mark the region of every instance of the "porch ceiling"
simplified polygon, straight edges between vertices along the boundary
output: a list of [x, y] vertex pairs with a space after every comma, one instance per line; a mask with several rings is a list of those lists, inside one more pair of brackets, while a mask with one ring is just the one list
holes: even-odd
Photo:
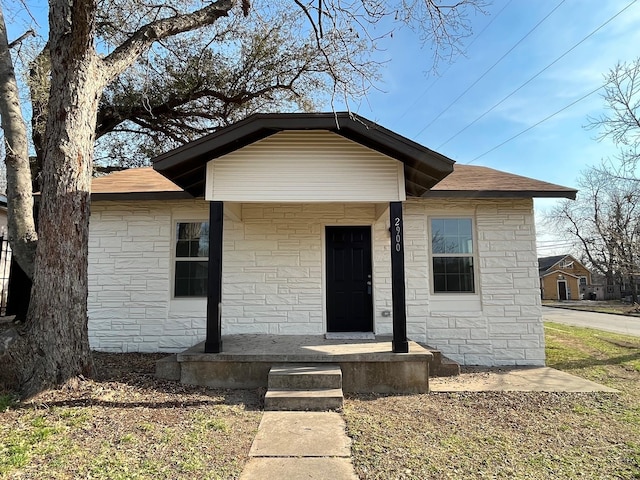
[[227, 154], [282, 131], [289, 130], [323, 130], [332, 132], [404, 163], [405, 188], [407, 195], [417, 197], [421, 196], [453, 171], [454, 161], [444, 156], [357, 115], [346, 112], [334, 113], [302, 114], [255, 114], [242, 121], [159, 156], [153, 159], [153, 168], [192, 195], [197, 197], [204, 196], [207, 162]]

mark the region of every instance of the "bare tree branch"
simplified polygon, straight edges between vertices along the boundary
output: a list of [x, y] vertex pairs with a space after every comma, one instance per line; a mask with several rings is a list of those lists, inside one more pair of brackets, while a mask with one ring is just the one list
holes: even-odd
[[165, 38], [215, 23], [220, 18], [228, 15], [234, 4], [234, 0], [219, 0], [201, 9], [191, 13], [179, 15], [155, 21], [144, 26], [137, 31], [103, 60], [105, 68], [104, 75], [106, 85], [133, 63], [141, 53], [148, 49], [152, 44]]

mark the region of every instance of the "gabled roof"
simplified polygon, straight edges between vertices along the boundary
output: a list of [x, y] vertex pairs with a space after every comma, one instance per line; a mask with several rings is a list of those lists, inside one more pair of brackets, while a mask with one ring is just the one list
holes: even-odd
[[193, 197], [169, 180], [156, 172], [150, 167], [134, 168], [115, 172], [92, 179], [92, 200], [134, 200], [157, 199], [188, 198]]
[[[576, 192], [573, 190], [540, 181], [498, 171], [490, 168], [456, 164], [452, 173], [442, 182], [434, 187], [425, 197], [463, 197], [467, 198], [526, 197], [530, 198], [537, 196], [541, 192], [556, 192], [559, 197], [564, 192]], [[142, 167], [116, 172], [103, 176], [94, 178], [92, 182], [92, 199], [97, 200], [137, 200], [152, 199], [193, 198], [190, 194], [161, 175], [150, 167]], [[552, 257], [544, 257], [550, 259], [556, 258], [556, 263], [567, 255]], [[519, 185], [516, 189], [509, 190], [510, 185]], [[496, 177], [505, 184], [496, 184]]]
[[452, 197], [481, 198], [485, 197], [498, 198], [502, 197], [517, 198], [538, 198], [543, 197], [575, 199], [577, 191], [574, 189], [481, 166], [455, 164], [455, 175], [451, 175], [445, 178], [422, 196], [427, 197]]
[[[563, 271], [563, 273], [566, 273], [563, 268], [564, 267], [559, 266], [558, 269], [550, 270], [556, 265], [568, 258], [573, 262], [577, 263], [582, 267], [588, 270], [582, 263], [575, 259], [576, 258], [569, 254], [565, 254], [563, 255], [551, 256], [538, 258], [539, 268], [539, 274], [542, 276], [554, 271]], [[572, 275], [570, 272], [566, 274]]]
[[152, 160], [154, 169], [194, 196], [202, 196], [205, 188], [205, 171], [207, 162], [285, 130], [323, 130], [332, 132], [404, 163], [405, 187], [408, 196], [420, 196], [452, 172], [454, 161], [446, 157], [358, 115], [347, 112], [331, 113], [301, 114], [297, 113], [277, 114], [254, 114], [246, 119], [159, 156]]
[[545, 257], [538, 258], [539, 267], [539, 271], [542, 272], [547, 270], [569, 255], [565, 254], [564, 255], [560, 255]]

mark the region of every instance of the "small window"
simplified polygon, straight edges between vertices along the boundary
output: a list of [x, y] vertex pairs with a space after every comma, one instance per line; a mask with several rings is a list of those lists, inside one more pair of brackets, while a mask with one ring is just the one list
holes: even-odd
[[579, 278], [579, 285], [582, 286], [586, 286], [587, 284], [587, 277], [583, 277], [585, 276]]
[[180, 222], [176, 224], [174, 293], [174, 297], [206, 297], [207, 291], [209, 240], [209, 229], [208, 222]]
[[431, 222], [432, 271], [433, 275], [434, 292], [455, 292], [474, 293], [475, 289], [474, 273], [473, 228], [471, 218], [433, 218]]

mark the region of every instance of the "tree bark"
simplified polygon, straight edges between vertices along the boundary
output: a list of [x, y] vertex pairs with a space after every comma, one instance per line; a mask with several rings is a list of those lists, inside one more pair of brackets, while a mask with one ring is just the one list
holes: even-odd
[[49, 13], [50, 25], [51, 89], [45, 137], [42, 191], [32, 295], [24, 331], [18, 348], [10, 351], [18, 376], [22, 396], [28, 397], [46, 388], [61, 384], [81, 374], [88, 375], [93, 371], [88, 338], [87, 319], [87, 298], [88, 232], [90, 208], [90, 186], [92, 169], [96, 114], [104, 83], [100, 73], [99, 60], [93, 48], [95, 4], [92, 0], [51, 0]]
[[27, 319], [16, 346], [7, 351], [16, 372], [21, 394], [25, 399], [44, 389], [62, 384], [81, 375], [91, 375], [93, 368], [88, 337], [87, 299], [88, 295], [88, 237], [90, 210], [90, 193], [97, 114], [100, 98], [106, 85], [155, 41], [168, 36], [215, 22], [217, 18], [226, 15], [233, 4], [230, 0], [221, 0], [192, 14], [174, 17], [175, 23], [170, 20], [154, 22], [137, 33], [105, 59], [99, 58], [94, 49], [96, 0], [50, 0], [49, 21], [50, 25], [49, 50], [51, 65], [51, 82], [45, 136], [42, 189], [32, 293]]
[[28, 276], [33, 278], [34, 256], [37, 238], [33, 210], [33, 198], [31, 184], [31, 175], [29, 163], [27, 131], [21, 110], [19, 93], [8, 42], [6, 28], [2, 9], [0, 6], [0, 115], [5, 141], [5, 159], [8, 185], [13, 187], [7, 189], [8, 221], [8, 236], [14, 257]]
[[28, 82], [31, 104], [32, 115], [31, 122], [32, 131], [31, 135], [35, 152], [35, 159], [33, 160], [32, 169], [33, 191], [38, 193], [42, 188], [42, 182], [41, 173], [43, 169], [43, 163], [45, 144], [45, 131], [48, 112], [48, 103], [50, 91], [50, 62], [48, 44], [43, 49], [30, 64]]

